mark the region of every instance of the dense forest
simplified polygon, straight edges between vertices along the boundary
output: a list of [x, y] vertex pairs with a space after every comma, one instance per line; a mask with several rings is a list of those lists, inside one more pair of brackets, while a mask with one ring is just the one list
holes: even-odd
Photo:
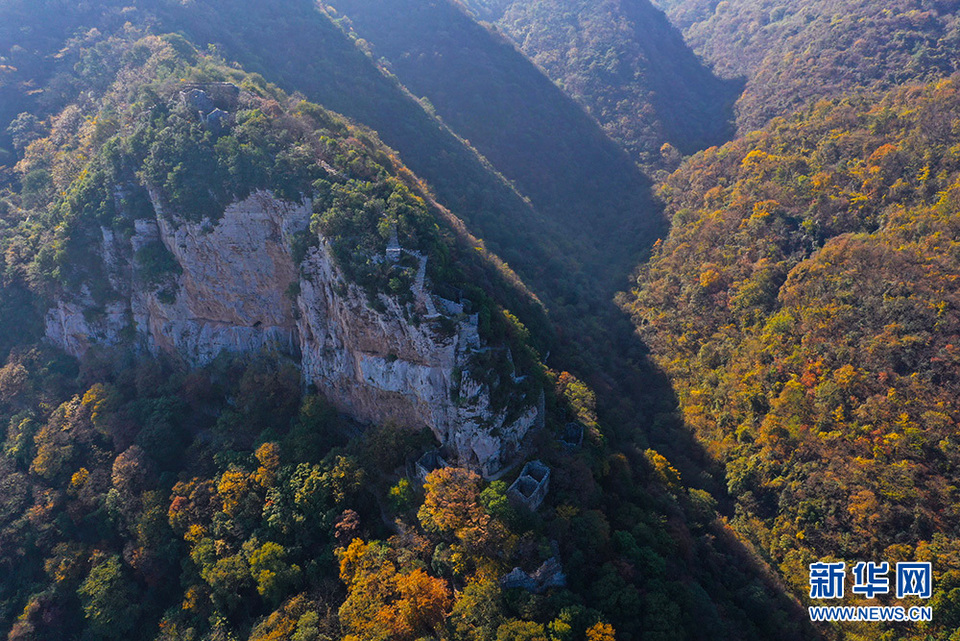
[[808, 583], [808, 564], [821, 558], [931, 561], [936, 569], [935, 628], [896, 632], [896, 638], [917, 638], [954, 629], [959, 523], [953, 489], [960, 462], [956, 459], [957, 369], [953, 355], [960, 325], [957, 285], [957, 132], [960, 98], [955, 80], [898, 90], [880, 99], [864, 97], [823, 102], [739, 140], [695, 155], [661, 187], [674, 223], [669, 238], [658, 245], [654, 258], [643, 268], [632, 300], [623, 299], [676, 388], [685, 420], [725, 465], [728, 491], [738, 500], [734, 528], [758, 545], [800, 594]]
[[[131, 234], [134, 220], [152, 216], [157, 199], [183, 219], [214, 224], [226, 204], [262, 188], [292, 200], [311, 197], [314, 233], [331, 242], [340, 270], [371, 294], [403, 297], [404, 284], [368, 257], [382, 251], [394, 231], [404, 246], [431, 256], [430, 281], [458, 288], [490, 319], [482, 335], [509, 343], [514, 365], [535, 371], [536, 348], [556, 347], [563, 318], [536, 321], [545, 313], [514, 273], [484, 248], [372, 132], [240, 69], [213, 51], [202, 53], [181, 34], [152, 34], [152, 20], [109, 28], [116, 16], [134, 19], [137, 11], [95, 17], [101, 27], [74, 32], [65, 48], [49, 43], [34, 76], [10, 87], [23, 110], [7, 128], [17, 165], [8, 165], [2, 203], [3, 278], [0, 407], [4, 424], [0, 563], [9, 579], [0, 584], [0, 629], [11, 639], [107, 639], [129, 637], [164, 639], [477, 639], [802, 638], [812, 633], [781, 586], [716, 517], [713, 497], [685, 485], [676, 469], [625, 425], [610, 424], [610, 415], [635, 413], [641, 402], [625, 399], [614, 409], [573, 373], [540, 368], [537, 381], [546, 387], [546, 427], [531, 436], [531, 446], [552, 471], [548, 499], [534, 512], [508, 499], [506, 492], [520, 465], [495, 482], [459, 467], [441, 468], [421, 483], [406, 472], [434, 437], [398, 426], [357, 424], [301, 383], [296, 363], [278, 354], [224, 355], [205, 367], [189, 369], [176, 359], [148, 356], [126, 344], [92, 349], [76, 360], [41, 340], [43, 313], [62, 293], [78, 289], [100, 306], [112, 301], [97, 236]], [[178, 268], [161, 246], [149, 245], [135, 255], [141, 286], [162, 295]], [[180, 91], [213, 83], [238, 88], [228, 116], [199, 118]], [[514, 587], [500, 580], [514, 567], [529, 578], [554, 563], [566, 577], [549, 588]], [[556, 439], [570, 423], [583, 428], [583, 443], [572, 449]], [[586, 371], [604, 353], [566, 359]], [[582, 326], [598, 344], [606, 330]], [[531, 321], [526, 328], [502, 304]], [[307, 235], [299, 252], [318, 240]]]
[[[955, 639], [960, 625], [960, 514], [956, 497], [960, 376], [960, 82], [955, 75], [959, 3], [953, 0], [840, 1], [724, 0], [405, 0], [394, 2], [259, 0], [0, 0], [0, 573], [0, 635], [12, 640], [320, 640], [625, 641], [689, 639]], [[930, 605], [933, 622], [811, 624], [811, 562], [931, 562], [931, 599], [847, 596], [842, 605]], [[203, 315], [229, 306], [280, 307], [271, 314]], [[203, 290], [199, 270], [208, 269], [222, 289]], [[212, 290], [230, 299], [190, 308]], [[352, 378], [323, 378], [341, 362]], [[212, 267], [188, 252], [203, 246]]]

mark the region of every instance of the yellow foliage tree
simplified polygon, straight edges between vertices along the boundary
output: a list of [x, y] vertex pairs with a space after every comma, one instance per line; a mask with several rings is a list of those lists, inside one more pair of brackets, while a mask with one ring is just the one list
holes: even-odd
[[615, 641], [615, 631], [612, 625], [600, 622], [598, 622], [586, 630], [586, 641]]
[[419, 568], [405, 573], [398, 570], [394, 552], [386, 545], [376, 542], [368, 544], [358, 538], [353, 540], [347, 548], [339, 550], [341, 578], [347, 586], [348, 594], [339, 612], [341, 623], [346, 632], [345, 641], [411, 641], [427, 634], [437, 634], [452, 603], [451, 590], [444, 580], [430, 576]]

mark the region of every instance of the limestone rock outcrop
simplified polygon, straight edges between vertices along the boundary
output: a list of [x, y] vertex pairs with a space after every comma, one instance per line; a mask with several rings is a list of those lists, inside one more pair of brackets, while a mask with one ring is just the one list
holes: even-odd
[[[161, 198], [151, 193], [157, 218], [137, 220], [129, 239], [104, 228], [100, 255], [116, 300], [97, 307], [88, 290], [62, 297], [46, 316], [47, 338], [77, 357], [92, 345], [114, 345], [131, 339], [141, 350], [174, 355], [192, 366], [202, 366], [223, 352], [249, 353], [267, 349], [299, 361], [304, 382], [325, 394], [341, 411], [363, 422], [394, 423], [403, 427], [431, 429], [449, 455], [487, 475], [496, 473], [518, 448], [526, 432], [537, 423], [540, 412], [534, 399], [515, 392], [504, 409], [495, 407], [484, 373], [471, 370], [471, 354], [496, 347], [484, 345], [477, 328], [477, 319], [448, 301], [435, 300], [419, 277], [416, 295], [427, 320], [414, 321], [400, 302], [381, 293], [375, 310], [366, 292], [346, 279], [336, 264], [329, 241], [321, 236], [297, 265], [292, 249], [295, 236], [308, 232], [312, 204], [278, 200], [268, 192], [259, 192], [228, 206], [218, 221], [187, 222], [162, 209]], [[146, 281], [135, 257], [154, 242], [174, 258], [176, 267], [159, 283]]]

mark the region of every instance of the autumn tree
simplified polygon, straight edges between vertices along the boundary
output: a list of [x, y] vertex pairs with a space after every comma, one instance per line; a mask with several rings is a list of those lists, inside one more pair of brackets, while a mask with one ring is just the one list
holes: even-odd
[[445, 536], [452, 536], [469, 551], [495, 553], [497, 545], [506, 538], [506, 530], [500, 521], [490, 516], [481, 503], [481, 478], [474, 472], [462, 468], [448, 467], [435, 470], [428, 475], [424, 485], [425, 499], [418, 512], [418, 517], [425, 530]]
[[610, 625], [602, 622], [598, 622], [586, 630], [586, 641], [615, 641], [615, 629]]
[[339, 550], [341, 578], [347, 586], [348, 595], [340, 609], [340, 620], [348, 635], [344, 638], [350, 641], [411, 640], [430, 633], [437, 634], [451, 604], [451, 590], [442, 579], [432, 577], [419, 568], [408, 570], [398, 569], [394, 551], [384, 544], [376, 542], [368, 544], [357, 538], [345, 549]]
[[249, 641], [321, 641], [335, 637], [335, 628], [329, 608], [300, 594], [287, 600], [276, 610], [255, 626], [249, 637]]

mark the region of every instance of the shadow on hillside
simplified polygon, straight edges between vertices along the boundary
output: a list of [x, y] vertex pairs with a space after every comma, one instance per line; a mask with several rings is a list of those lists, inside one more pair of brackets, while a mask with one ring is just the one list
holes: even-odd
[[[602, 333], [609, 346], [605, 356], [606, 366], [596, 364], [589, 366], [590, 374], [586, 379], [596, 391], [599, 419], [605, 429], [612, 429], [613, 446], [638, 461], [644, 449], [651, 448], [665, 456], [680, 473], [683, 486], [708, 491], [717, 501], [718, 513], [727, 518], [734, 517], [735, 499], [727, 492], [724, 465], [713, 459], [683, 420], [679, 407], [679, 399], [668, 376], [656, 363], [626, 313], [610, 302]], [[789, 620], [789, 629], [768, 629], [764, 632], [778, 639], [829, 639], [811, 625], [806, 609], [792, 594], [763, 556], [750, 544], [739, 539], [731, 528], [717, 520], [710, 529], [712, 548], [721, 561], [707, 561], [704, 565], [724, 575], [726, 563], [760, 581], [764, 592]], [[740, 604], [751, 602], [739, 590], [734, 592]], [[691, 523], [692, 515], [686, 513], [687, 527], [697, 529]], [[753, 620], [766, 620], [764, 616], [757, 615]]]
[[[600, 418], [616, 449], [634, 457], [650, 447], [665, 455], [681, 473], [686, 484], [712, 493], [724, 514], [732, 514], [733, 502], [724, 489], [723, 473], [682, 422], [675, 393], [667, 377], [654, 364], [626, 314], [613, 303], [614, 294], [629, 287], [625, 276], [665, 231], [650, 182], [578, 107], [508, 46], [486, 47], [487, 30], [467, 25], [464, 31], [480, 55], [431, 57], [431, 51], [420, 51], [434, 66], [426, 71], [398, 64], [395, 71], [402, 81], [429, 98], [431, 106], [413, 98], [399, 82], [383, 73], [310, 0], [284, 0], [282, 12], [274, 4], [252, 3], [242, 12], [222, 0], [213, 0], [196, 9], [170, 10], [169, 27], [186, 29], [199, 41], [220, 43], [225, 54], [285, 86], [375, 129], [384, 142], [398, 150], [404, 162], [428, 182], [438, 198], [509, 264], [546, 304], [555, 335], [547, 341], [551, 368], [567, 370], [589, 383], [597, 393]], [[814, 636], [805, 614], [750, 550], [732, 536], [718, 536], [713, 543], [722, 556], [760, 580], [804, 639]], [[531, 81], [512, 86], [494, 60]], [[378, 43], [400, 60], [408, 43]], [[390, 22], [383, 42], [411, 25]], [[466, 94], [451, 92], [448, 84], [459, 80], [470, 88]], [[483, 157], [446, 127], [445, 122], [470, 139]], [[737, 597], [746, 610], [751, 599]], [[426, 30], [429, 39], [443, 32]], [[723, 577], [713, 577], [715, 585], [723, 585]], [[457, 64], [472, 70], [465, 75]], [[493, 89], [509, 90], [506, 97]], [[549, 112], [553, 120], [538, 117]]]

